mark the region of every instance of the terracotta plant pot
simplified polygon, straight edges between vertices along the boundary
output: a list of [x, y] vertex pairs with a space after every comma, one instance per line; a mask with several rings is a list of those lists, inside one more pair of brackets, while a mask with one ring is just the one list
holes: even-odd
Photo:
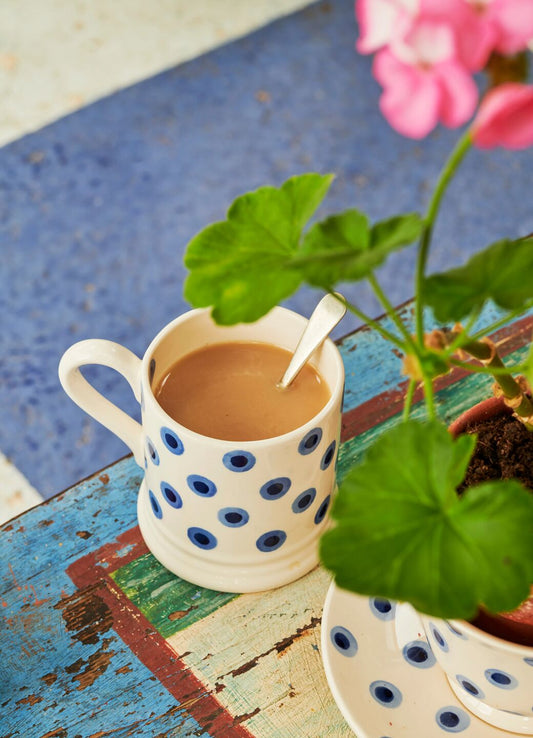
[[[485, 631], [503, 639], [526, 645], [533, 645], [533, 586], [531, 596], [518, 609], [512, 612], [495, 615], [481, 611], [473, 624]], [[477, 404], [458, 417], [449, 427], [450, 433], [455, 437], [465, 432], [466, 428], [474, 424], [485, 421], [503, 414], [511, 415], [512, 411], [507, 407], [501, 398], [490, 398]]]

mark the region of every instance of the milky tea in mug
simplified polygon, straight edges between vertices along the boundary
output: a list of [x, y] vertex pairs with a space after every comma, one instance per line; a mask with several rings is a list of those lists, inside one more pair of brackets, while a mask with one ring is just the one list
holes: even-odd
[[[65, 391], [81, 407], [121, 438], [131, 449], [143, 475], [137, 499], [137, 514], [140, 530], [148, 549], [165, 567], [189, 582], [216, 590], [231, 592], [256, 592], [289, 583], [311, 570], [318, 562], [318, 541], [328, 521], [328, 512], [335, 487], [335, 467], [339, 447], [344, 374], [342, 356], [329, 338], [315, 353], [294, 387], [281, 392], [282, 405], [272, 411], [263, 384], [280, 393], [273, 385], [280, 379], [308, 321], [303, 316], [278, 306], [254, 323], [223, 327], [214, 323], [209, 310], [193, 310], [173, 320], [153, 339], [142, 359], [118, 344], [97, 338], [80, 342], [69, 348], [60, 362], [59, 373]], [[79, 368], [89, 364], [102, 364], [121, 372], [141, 404], [142, 422], [138, 423], [87, 383]], [[250, 423], [247, 437], [242, 427], [231, 428], [220, 397], [209, 397], [208, 392], [220, 377], [232, 377], [226, 364], [233, 362], [241, 372], [219, 390], [238, 409], [237, 420]], [[255, 365], [261, 369], [246, 391], [242, 368]], [[193, 399], [191, 415], [184, 417], [182, 407], [174, 411], [171, 404]], [[242, 345], [260, 354], [243, 362]], [[290, 399], [302, 390], [303, 401], [290, 408]], [[176, 393], [171, 391], [173, 378], [184, 386]]]
[[260, 342], [229, 342], [209, 345], [190, 353], [173, 364], [154, 390], [154, 394], [160, 405], [173, 419], [189, 429], [209, 437], [232, 441], [253, 441], [282, 435], [303, 425], [316, 415], [326, 404], [330, 396], [329, 387], [317, 370], [308, 361], [289, 387], [281, 389], [278, 384], [293, 355], [287, 350], [274, 345]]

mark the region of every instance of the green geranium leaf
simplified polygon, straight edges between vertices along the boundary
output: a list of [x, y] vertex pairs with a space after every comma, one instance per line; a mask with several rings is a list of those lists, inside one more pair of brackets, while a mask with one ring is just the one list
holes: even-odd
[[421, 233], [424, 223], [420, 216], [414, 212], [410, 214], [395, 216], [383, 221], [378, 222], [372, 227], [371, 234], [371, 248], [376, 248], [392, 250], [406, 246], [418, 239]]
[[366, 216], [355, 209], [333, 216], [312, 227], [302, 240], [303, 229], [323, 199], [331, 183], [332, 176], [310, 173], [290, 178], [280, 188], [264, 187], [236, 199], [229, 209], [226, 220], [210, 225], [193, 238], [187, 246], [184, 262], [190, 273], [185, 283], [184, 296], [195, 307], [212, 307], [213, 319], [222, 324], [254, 321], [297, 290], [302, 281], [329, 289], [339, 281], [356, 280], [369, 276], [385, 259], [390, 252], [408, 245], [420, 235], [423, 222], [417, 214], [400, 215], [378, 223], [371, 227]]
[[366, 215], [356, 210], [350, 210], [344, 213], [332, 216], [321, 222], [314, 225], [305, 236], [302, 247], [295, 260], [306, 281], [313, 285], [329, 288], [341, 281], [357, 281], [370, 275], [386, 258], [388, 254], [413, 242], [420, 234], [424, 221], [416, 214], [399, 216], [377, 223], [371, 228]]
[[527, 598], [533, 577], [533, 496], [515, 481], [485, 483], [470, 489], [460, 498], [455, 491], [463, 477], [475, 444], [475, 437], [466, 435], [454, 440], [443, 425], [435, 421], [423, 423], [409, 421], [398, 426], [380, 438], [368, 452], [363, 463], [351, 471], [342, 484], [333, 508], [336, 527], [321, 537], [321, 559], [334, 574], [338, 586], [355, 592], [411, 602], [418, 610], [439, 617], [472, 618], [481, 604], [496, 612], [511, 610]]
[[184, 296], [195, 307], [213, 306], [213, 318], [223, 324], [254, 321], [296, 290], [302, 281], [301, 273], [290, 265], [291, 259], [298, 248], [303, 228], [323, 199], [334, 176], [310, 173], [294, 177], [286, 181], [280, 188], [264, 187], [236, 199], [229, 209], [226, 220], [210, 225], [191, 240], [187, 247], [184, 262], [190, 273], [185, 283]]
[[424, 303], [432, 307], [436, 318], [443, 323], [460, 320], [475, 310], [480, 309], [487, 300], [491, 299], [500, 307], [508, 310], [521, 309], [533, 295], [533, 281], [531, 277], [533, 270], [533, 239], [527, 238], [514, 241], [504, 240], [496, 242], [470, 259], [464, 266], [431, 276], [424, 280], [422, 294]]

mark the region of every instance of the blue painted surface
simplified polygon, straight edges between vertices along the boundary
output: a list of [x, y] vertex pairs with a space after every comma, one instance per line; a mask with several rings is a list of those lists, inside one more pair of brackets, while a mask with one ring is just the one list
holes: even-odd
[[[403, 373], [403, 361], [394, 346], [374, 331], [362, 330], [344, 337], [340, 342], [346, 376], [344, 403], [345, 411], [360, 405], [385, 391], [399, 390], [402, 382], [406, 382], [407, 378]], [[484, 308], [473, 330], [478, 330], [491, 325], [503, 316], [503, 312], [490, 303]], [[408, 330], [414, 334], [415, 330], [413, 315], [413, 307], [411, 303], [403, 307], [400, 314]], [[425, 323], [428, 331], [438, 326], [428, 309], [425, 315]], [[486, 384], [489, 393], [494, 380], [488, 375], [477, 375], [476, 380]], [[387, 316], [382, 319], [383, 326], [393, 334], [398, 331]], [[442, 419], [448, 422], [452, 419], [448, 417]], [[533, 309], [525, 314], [533, 315]]]
[[[458, 134], [440, 129], [423, 143], [404, 140], [390, 129], [377, 110], [379, 90], [371, 75], [371, 58], [356, 55], [352, 0], [318, 3], [230, 45], [118, 93], [0, 150], [0, 228], [2, 249], [0, 383], [0, 447], [46, 497], [126, 454], [125, 446], [76, 407], [61, 391], [56, 368], [62, 352], [74, 341], [94, 336], [117, 340], [141, 355], [157, 331], [187, 307], [181, 295], [184, 276], [182, 254], [187, 241], [207, 223], [221, 218], [234, 196], [266, 183], [279, 184], [291, 174], [312, 170], [338, 174], [320, 215], [356, 205], [375, 218], [424, 207], [430, 186]], [[533, 157], [530, 152], [472, 152], [447, 196], [436, 234], [432, 266], [438, 268], [462, 262], [468, 253], [504, 235], [518, 236], [533, 231], [533, 213], [526, 195]], [[394, 304], [412, 296], [412, 253], [396, 254], [381, 275]], [[136, 413], [136, 405], [125, 382], [109, 371], [97, 371], [97, 384], [128, 410]], [[356, 285], [345, 291], [372, 315], [379, 311], [365, 286]], [[286, 304], [309, 315], [319, 295], [305, 289]], [[356, 324], [345, 318], [336, 335], [346, 332]]]
[[[90, 627], [98, 635], [83, 641], [83, 624], [78, 620], [77, 627], [68, 629], [63, 615], [65, 599], [76, 592], [76, 588], [65, 572], [66, 567], [86, 553], [114, 540], [118, 533], [136, 525], [135, 500], [140, 478], [133, 459], [126, 459], [116, 468], [108, 485], [95, 478], [82, 484], [68, 501], [61, 497], [31, 511], [31, 519], [14, 525], [11, 532], [2, 532], [0, 543], [0, 582], [2, 623], [0, 673], [1, 735], [34, 738], [57, 730], [57, 737], [101, 735], [111, 727], [116, 738], [134, 735], [152, 737], [166, 730], [169, 736], [188, 735], [209, 736], [176, 700], [136, 657], [113, 630], [112, 620], [95, 628], [87, 621], [86, 633]], [[105, 667], [92, 685], [84, 685], [79, 676], [92, 658], [103, 654]], [[79, 530], [91, 533], [87, 541], [75, 535]], [[93, 517], [99, 509], [103, 514]]]

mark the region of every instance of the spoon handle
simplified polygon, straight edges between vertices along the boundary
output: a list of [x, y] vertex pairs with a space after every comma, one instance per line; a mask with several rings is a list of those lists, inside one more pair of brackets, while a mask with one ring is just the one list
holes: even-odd
[[300, 339], [287, 369], [278, 384], [279, 388], [284, 389], [289, 386], [313, 353], [324, 341], [335, 326], [339, 323], [346, 311], [346, 307], [340, 294], [335, 298], [335, 293], [326, 295], [318, 304], [312, 314]]

